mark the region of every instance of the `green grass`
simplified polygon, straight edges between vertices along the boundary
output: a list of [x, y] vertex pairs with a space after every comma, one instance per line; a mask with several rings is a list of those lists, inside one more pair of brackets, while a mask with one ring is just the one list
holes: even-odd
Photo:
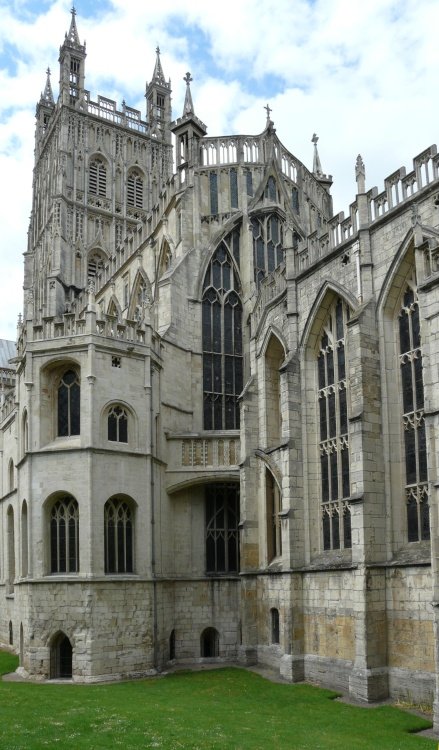
[[[272, 683], [255, 674], [241, 669], [226, 668], [211, 671], [175, 674], [141, 681], [89, 686], [0, 682], [0, 749], [5, 750], [29, 750], [58, 747], [63, 750], [92, 750], [99, 748], [160, 748], [165, 749], [281, 750], [285, 749], [314, 750], [436, 750], [437, 742], [409, 734], [432, 726], [428, 721], [390, 706], [384, 706], [371, 709], [353, 707], [333, 700], [337, 693], [307, 685], [289, 685]], [[16, 668], [17, 659], [8, 654], [0, 653], [0, 675]]]

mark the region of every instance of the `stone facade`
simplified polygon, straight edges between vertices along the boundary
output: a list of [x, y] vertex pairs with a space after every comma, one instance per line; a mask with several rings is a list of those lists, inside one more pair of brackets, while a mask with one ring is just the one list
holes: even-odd
[[[67, 677], [82, 682], [133, 676], [200, 659], [271, 665], [290, 681], [309, 679], [340, 688], [367, 702], [395, 695], [437, 702], [437, 440], [439, 405], [439, 217], [438, 157], [433, 146], [415, 158], [411, 172], [401, 168], [386, 179], [384, 191], [366, 190], [364, 165], [358, 156], [356, 167], [357, 193], [347, 217], [332, 214], [331, 178], [322, 173], [316, 138], [312, 172], [282, 146], [269, 116], [262, 135], [207, 137], [205, 124], [195, 115], [188, 74], [183, 117], [171, 122], [170, 85], [164, 78], [159, 53], [146, 95], [146, 116], [101, 96], [95, 103], [84, 88], [85, 48], [80, 42], [74, 14], [60, 53], [60, 95], [55, 103], [49, 77], [37, 108], [33, 207], [25, 262], [24, 305], [15, 358], [15, 388], [9, 380], [2, 394], [1, 606], [0, 638], [20, 653], [21, 669], [33, 677]], [[176, 173], [172, 172], [172, 133], [175, 137]]]

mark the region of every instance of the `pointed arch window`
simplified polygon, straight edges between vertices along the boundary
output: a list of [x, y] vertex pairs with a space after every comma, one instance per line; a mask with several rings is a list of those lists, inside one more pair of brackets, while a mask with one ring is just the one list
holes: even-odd
[[272, 474], [267, 468], [265, 480], [266, 486], [266, 509], [267, 531], [267, 557], [269, 562], [282, 554], [282, 542], [280, 513], [282, 509], [282, 501], [279, 487]]
[[205, 276], [202, 305], [203, 377], [204, 411], [204, 430], [239, 429], [239, 412], [238, 397], [242, 390], [243, 376], [242, 331], [242, 309], [239, 280], [232, 259], [232, 253], [239, 258], [239, 250], [236, 246], [236, 233], [232, 232], [220, 245], [213, 255]]
[[127, 181], [127, 205], [132, 207], [143, 208], [143, 178], [140, 172], [136, 170], [134, 170], [129, 173]]
[[102, 270], [104, 265], [105, 257], [103, 253], [97, 250], [88, 255], [87, 272], [87, 277], [89, 280], [95, 278]]
[[106, 502], [104, 510], [105, 536], [104, 542], [105, 550], [105, 573], [133, 573], [134, 536], [133, 511], [126, 501], [116, 498], [112, 498]]
[[253, 239], [254, 265], [254, 270], [255, 282], [259, 286], [261, 282], [267, 275], [275, 270], [283, 262], [283, 228], [281, 220], [276, 214], [272, 213], [267, 215], [256, 217], [251, 220]]
[[239, 535], [238, 531], [239, 515], [239, 486], [235, 484], [219, 484], [207, 486], [205, 496], [206, 518], [206, 572], [211, 573], [222, 573], [239, 572]]
[[420, 328], [418, 297], [415, 277], [406, 286], [399, 315], [399, 357], [402, 391], [402, 424], [404, 435], [404, 445], [406, 484], [405, 489], [407, 512], [408, 541], [413, 542], [430, 539], [429, 504], [427, 474], [427, 458], [424, 413], [424, 396], [421, 335]]
[[102, 158], [95, 158], [90, 162], [89, 169], [89, 193], [97, 196], [104, 197], [106, 196], [107, 180], [107, 168]]
[[119, 405], [115, 405], [110, 408], [107, 421], [108, 427], [108, 440], [110, 441], [128, 443], [128, 417], [127, 410], [123, 407]]
[[71, 573], [78, 572], [79, 568], [79, 509], [77, 501], [72, 496], [66, 496], [56, 501], [52, 507], [50, 519], [50, 568], [52, 573]]
[[346, 376], [345, 353], [345, 335], [347, 322], [349, 318], [349, 308], [341, 299], [337, 299], [332, 305], [323, 327], [317, 360], [319, 423], [320, 439], [319, 444], [321, 476], [321, 501], [323, 548], [327, 550], [351, 547], [351, 533], [350, 510], [348, 502], [350, 491], [349, 441], [348, 428], [347, 399], [348, 382]]
[[75, 371], [70, 369], [63, 374], [58, 387], [58, 436], [71, 436], [80, 434], [80, 389], [79, 376]]

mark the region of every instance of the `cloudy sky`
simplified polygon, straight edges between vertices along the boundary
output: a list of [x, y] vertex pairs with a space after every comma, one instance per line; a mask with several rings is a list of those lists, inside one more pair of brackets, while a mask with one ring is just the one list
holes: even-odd
[[[366, 185], [382, 188], [384, 178], [403, 164], [410, 170], [413, 157], [439, 139], [438, 52], [439, 0], [264, 0], [263, 4], [248, 0], [76, 0], [79, 38], [87, 43], [86, 86], [94, 100], [100, 94], [145, 111], [144, 91], [153, 71], [156, 45], [160, 45], [165, 76], [172, 79], [174, 117], [181, 114], [185, 85], [182, 79], [188, 69], [193, 76], [192, 91], [196, 114], [208, 125], [208, 134], [259, 133], [264, 129], [266, 114], [263, 108], [269, 102], [277, 133], [284, 145], [311, 169], [312, 163], [312, 134], [317, 132], [322, 169], [333, 176], [334, 211], [348, 211], [349, 204], [355, 197], [354, 165], [357, 154], [361, 152], [366, 166]], [[15, 339], [17, 317], [22, 305], [22, 254], [26, 248], [31, 196], [35, 105], [45, 84], [45, 70], [50, 65], [55, 98], [58, 92], [58, 51], [70, 23], [70, 3], [63, 0], [0, 0], [0, 338]]]

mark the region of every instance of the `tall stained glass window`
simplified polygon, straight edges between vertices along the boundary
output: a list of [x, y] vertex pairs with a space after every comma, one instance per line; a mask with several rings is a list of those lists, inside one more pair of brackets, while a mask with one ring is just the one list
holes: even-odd
[[405, 290], [399, 315], [399, 357], [402, 392], [402, 422], [404, 437], [406, 485], [405, 490], [405, 498], [407, 510], [407, 519], [408, 541], [412, 542], [430, 539], [430, 533], [427, 470], [426, 438], [424, 416], [424, 394], [422, 364], [422, 347], [420, 329], [418, 300], [416, 281], [412, 279]]
[[347, 394], [348, 383], [346, 376], [345, 338], [346, 324], [349, 317], [348, 306], [339, 298], [331, 307], [323, 328], [317, 361], [318, 383], [319, 430], [320, 436], [319, 442], [321, 477], [321, 503], [323, 546], [325, 550], [345, 548], [351, 547], [351, 532], [350, 511], [348, 500], [350, 492], [349, 441], [348, 431]]
[[212, 573], [239, 572], [239, 535], [238, 531], [239, 515], [239, 485], [235, 484], [219, 484], [206, 486], [205, 504], [206, 510], [206, 571]]
[[239, 412], [238, 397], [242, 390], [243, 382], [242, 329], [242, 306], [240, 296], [240, 284], [232, 257], [239, 261], [239, 230], [234, 230], [219, 246], [213, 255], [206, 273], [203, 290], [202, 311], [203, 369], [204, 416], [204, 430], [239, 429]]
[[259, 286], [260, 282], [270, 273], [282, 263], [283, 259], [283, 228], [280, 218], [275, 214], [270, 214], [257, 217], [251, 220], [253, 239], [254, 267], [255, 282]]

